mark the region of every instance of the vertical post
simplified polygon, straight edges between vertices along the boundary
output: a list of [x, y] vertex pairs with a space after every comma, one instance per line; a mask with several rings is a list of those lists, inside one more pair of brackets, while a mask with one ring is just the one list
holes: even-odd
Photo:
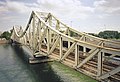
[[[105, 58], [104, 57], [105, 53], [103, 51], [102, 54], [103, 57], [102, 60], [103, 62]], [[102, 44], [102, 47], [104, 47], [104, 41]]]
[[[68, 39], [68, 49], [70, 46], [70, 41]], [[70, 36], [70, 31], [68, 27], [68, 36]]]
[[24, 36], [25, 36], [24, 40], [25, 38], [25, 43], [24, 43], [26, 46], [27, 38], [27, 34], [26, 32]]
[[56, 30], [59, 30], [60, 26], [59, 28], [59, 21], [57, 19], [56, 24]]
[[100, 51], [98, 54], [98, 65], [97, 63], [98, 69], [97, 68], [98, 71], [98, 75], [97, 73], [98, 76], [102, 75], [102, 68], [103, 64], [102, 59], [102, 53]]
[[41, 22], [39, 21], [38, 31], [39, 29], [38, 33], [39, 31], [38, 37], [39, 35], [39, 52], [41, 49]]
[[36, 32], [35, 37], [35, 43], [36, 41], [35, 45], [35, 49], [39, 50], [39, 20], [37, 23], [36, 30], [35, 34]]
[[32, 33], [31, 28], [32, 30], [32, 24], [29, 24], [29, 43], [31, 48], [32, 46]]
[[[50, 47], [50, 31], [47, 26], [47, 54], [48, 52], [49, 53]], [[49, 54], [48, 54], [48, 55], [49, 55]]]
[[25, 37], [23, 35], [23, 42], [21, 43], [25, 44]]
[[31, 34], [30, 29], [30, 23], [29, 25], [29, 42], [30, 44], [31, 35], [30, 32]]
[[63, 55], [63, 50], [62, 52], [63, 43], [61, 35], [60, 38], [60, 61]]
[[[49, 25], [52, 26], [52, 17], [50, 13], [48, 14], [50, 14], [49, 21]], [[51, 44], [51, 37], [52, 33], [51, 32], [49, 34], [50, 42]]]
[[49, 25], [52, 26], [52, 17], [50, 13], [48, 14], [50, 14], [49, 21]]
[[[84, 54], [83, 53], [84, 57], [86, 54], [86, 48], [87, 47], [83, 46], [83, 50]], [[84, 35], [83, 40], [84, 41], [86, 41], [86, 37]]]
[[75, 66], [77, 66], [79, 62], [79, 49], [77, 43], [75, 46]]
[[33, 39], [32, 42], [33, 40], [32, 44], [34, 44], [32, 46], [34, 50], [35, 46], [35, 15], [33, 14], [32, 26], [33, 30]]

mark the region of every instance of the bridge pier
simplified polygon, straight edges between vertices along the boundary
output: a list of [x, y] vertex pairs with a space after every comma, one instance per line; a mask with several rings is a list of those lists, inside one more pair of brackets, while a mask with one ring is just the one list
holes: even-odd
[[48, 62], [52, 62], [54, 60], [50, 58], [46, 55], [41, 54], [43, 53], [37, 52], [33, 55], [34, 56], [29, 58], [29, 63], [32, 64], [44, 63]]

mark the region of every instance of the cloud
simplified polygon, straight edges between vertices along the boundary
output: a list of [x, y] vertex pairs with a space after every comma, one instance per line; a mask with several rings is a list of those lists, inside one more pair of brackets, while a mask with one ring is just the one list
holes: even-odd
[[53, 0], [37, 0], [37, 2], [31, 3], [27, 3], [23, 2], [15, 1], [6, 0], [5, 2], [0, 2], [0, 4], [3, 6], [0, 6], [0, 12], [11, 12], [18, 13], [22, 13], [24, 14], [29, 12], [33, 10], [50, 12], [62, 18], [63, 16], [63, 18], [66, 17], [69, 19], [74, 19], [78, 18], [76, 19], [80, 18], [84, 19], [88, 17], [92, 12], [93, 14], [94, 9], [90, 7], [82, 5], [82, 3], [78, 0], [55, 0], [57, 1]]
[[83, 6], [81, 2], [78, 0], [55, 0], [57, 1], [53, 0], [37, 0], [37, 2], [39, 5], [39, 7], [45, 11], [52, 12], [60, 16], [66, 17], [71, 19], [82, 18], [84, 19], [85, 18], [91, 13], [94, 11], [93, 8], [85, 6]]
[[26, 3], [12, 1], [7, 1], [6, 4], [7, 9], [12, 12], [25, 13], [31, 10], [24, 4]]
[[5, 12], [9, 11], [3, 6], [0, 6], [0, 13]]
[[27, 7], [25, 3], [21, 2], [13, 1], [7, 0], [4, 2], [0, 2], [0, 6], [1, 4], [0, 8], [0, 12], [8, 12], [21, 13], [25, 13], [29, 11], [30, 11], [29, 7]]
[[94, 4], [96, 10], [102, 12], [102, 13], [115, 14], [120, 14], [120, 0], [98, 0], [100, 1], [95, 1]]
[[[24, 25], [29, 17], [30, 13], [32, 10], [36, 11], [40, 11], [49, 12], [51, 13], [61, 20], [66, 24], [71, 25], [71, 21], [72, 22], [72, 26], [78, 28], [76, 29], [81, 29], [78, 27], [82, 27], [83, 30], [85, 26], [85, 30], [83, 31], [92, 30], [96, 30], [93, 27], [99, 27], [101, 23], [101, 25], [105, 24], [111, 24], [111, 23], [118, 24], [117, 19], [119, 22], [120, 14], [120, 0], [91, 0], [92, 4], [88, 2], [87, 5], [84, 2], [84, 0], [2, 0], [4, 1], [0, 1], [0, 15], [1, 17], [0, 22], [8, 22], [7, 25], [10, 24], [8, 25], [20, 24]], [[5, 23], [4, 25], [0, 25], [2, 27], [7, 27]], [[109, 23], [108, 21], [109, 21], [111, 20], [111, 22]], [[14, 21], [11, 23], [9, 22]], [[87, 0], [85, 0], [86, 3]], [[113, 23], [115, 22], [117, 22], [117, 23]], [[99, 23], [99, 25], [96, 24]], [[114, 17], [114, 20], [111, 19], [113, 19]], [[99, 28], [95, 28], [97, 29]], [[94, 29], [91, 29], [92, 28]]]

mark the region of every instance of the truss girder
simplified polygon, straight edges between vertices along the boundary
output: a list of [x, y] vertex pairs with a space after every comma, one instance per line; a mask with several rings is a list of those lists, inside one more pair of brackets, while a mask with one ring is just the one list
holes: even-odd
[[[110, 58], [117, 56], [115, 55], [120, 56], [120, 42], [110, 41], [112, 40], [107, 40], [92, 36], [86, 33], [79, 32], [79, 31], [72, 28], [66, 25], [60, 21], [54, 16], [51, 13], [39, 12], [32, 11], [30, 18], [24, 32], [20, 26], [20, 29], [18, 30], [15, 25], [13, 28], [13, 32], [11, 38], [13, 40], [18, 42], [22, 44], [28, 45], [28, 46], [33, 48], [33, 50], [37, 50], [41, 52], [42, 46], [45, 46], [46, 48], [46, 53], [49, 55], [51, 55], [55, 49], [59, 50], [58, 56], [60, 61], [64, 61], [69, 55], [70, 57], [70, 53], [74, 53], [74, 60], [72, 60], [75, 64], [72, 66], [76, 68], [76, 69], [80, 68], [96, 56], [97, 56], [97, 77], [100, 79], [104, 79], [109, 77], [119, 72], [120, 72], [120, 66], [110, 71], [105, 74], [102, 73], [103, 69], [102, 70], [103, 62], [104, 53], [108, 53], [111, 54]], [[86, 56], [81, 62], [80, 60], [80, 52]], [[68, 43], [68, 47], [66, 48], [63, 46], [64, 42], [66, 42]], [[84, 48], [83, 49], [81, 52], [80, 50], [80, 46]], [[88, 48], [90, 51], [85, 50]], [[101, 54], [102, 52], [102, 56]]]

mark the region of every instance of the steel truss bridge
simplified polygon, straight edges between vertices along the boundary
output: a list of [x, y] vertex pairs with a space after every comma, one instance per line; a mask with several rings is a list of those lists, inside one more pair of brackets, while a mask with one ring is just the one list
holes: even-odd
[[120, 42], [117, 42], [96, 37], [93, 36], [85, 33], [80, 32], [66, 25], [60, 21], [54, 16], [51, 13], [39, 12], [32, 11], [32, 12], [26, 27], [24, 31], [23, 30], [20, 26], [19, 30], [18, 27], [14, 26], [13, 28], [13, 32], [11, 38], [12, 40], [20, 43], [27, 46], [32, 50], [33, 50], [33, 54], [34, 56], [38, 54], [39, 53], [48, 56], [48, 57], [56, 60], [75, 69], [80, 72], [87, 75], [100, 81], [109, 81], [107, 80], [113, 81], [115, 82], [120, 81]]

